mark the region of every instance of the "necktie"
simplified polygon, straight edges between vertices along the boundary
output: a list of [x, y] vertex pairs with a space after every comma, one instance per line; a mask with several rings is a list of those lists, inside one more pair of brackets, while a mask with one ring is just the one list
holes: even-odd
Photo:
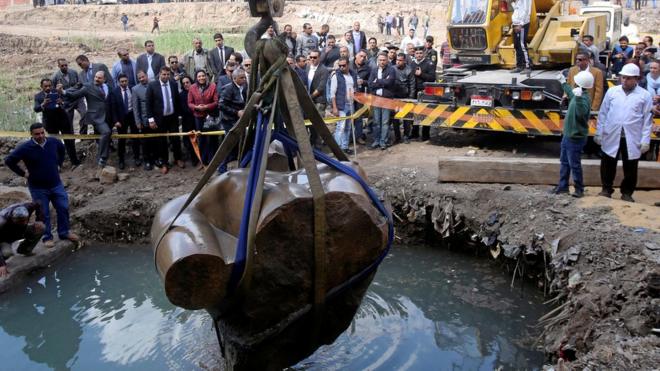
[[103, 86], [104, 85], [99, 85], [99, 87], [101, 94], [101, 95], [104, 99], [106, 96]]
[[220, 47], [220, 52], [221, 66], [224, 70], [225, 65], [224, 48], [223, 46], [221, 49]]
[[123, 92], [123, 98], [125, 111], [126, 115], [129, 111], [129, 108], [128, 93], [127, 89], [124, 89]]
[[170, 112], [170, 99], [171, 101], [170, 94], [169, 89], [168, 89], [166, 84], [163, 84], [164, 94], [164, 101], [165, 99], [164, 106], [164, 116], [167, 116]]

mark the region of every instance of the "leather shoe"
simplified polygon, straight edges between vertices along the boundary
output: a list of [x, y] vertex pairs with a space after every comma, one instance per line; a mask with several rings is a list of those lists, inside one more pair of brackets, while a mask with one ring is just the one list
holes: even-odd
[[153, 165], [149, 162], [146, 162], [144, 165], [144, 170], [145, 170], [149, 171], [153, 169]]
[[597, 194], [600, 196], [607, 197], [607, 198], [611, 198], [611, 192], [610, 192], [606, 190], [603, 190]]
[[163, 162], [161, 160], [157, 160], [154, 162], [154, 166], [158, 168], [160, 168], [164, 166]]
[[635, 200], [631, 197], [633, 196], [626, 194], [622, 194], [621, 196], [621, 200], [629, 202], [633, 202], [634, 204]]
[[575, 192], [571, 194], [572, 197], [577, 198], [582, 198], [584, 196], [584, 192], [582, 191], [580, 191], [576, 190]]
[[135, 162], [134, 160], [135, 167], [138, 167], [142, 165], [142, 161], [139, 159], [135, 159]]

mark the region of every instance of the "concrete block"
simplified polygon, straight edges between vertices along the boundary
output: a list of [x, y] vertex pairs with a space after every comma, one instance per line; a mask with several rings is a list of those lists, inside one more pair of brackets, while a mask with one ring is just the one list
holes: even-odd
[[[456, 156], [439, 158], [438, 165], [439, 172], [438, 181], [443, 182], [488, 183], [519, 184], [533, 184], [556, 185], [559, 179], [559, 173], [560, 163], [558, 158], [517, 158]], [[637, 189], [660, 189], [660, 163], [648, 161], [639, 161]], [[600, 160], [595, 159], [582, 160], [583, 175], [586, 186], [601, 186], [600, 175]], [[623, 174], [621, 162], [619, 162], [616, 179], [614, 183], [616, 187], [620, 184]]]

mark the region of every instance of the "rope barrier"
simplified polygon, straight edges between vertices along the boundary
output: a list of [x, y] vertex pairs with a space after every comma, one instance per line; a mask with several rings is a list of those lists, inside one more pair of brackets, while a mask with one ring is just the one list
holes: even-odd
[[[168, 133], [131, 134], [119, 134], [113, 133], [110, 138], [117, 139], [137, 139], [163, 137], [186, 136], [218, 136], [227, 134], [224, 130], [220, 130], [216, 131], [209, 131], [205, 132], [195, 131]], [[48, 136], [58, 138], [64, 140], [72, 139], [89, 140], [95, 140], [100, 139], [101, 136], [96, 134], [48, 134]], [[345, 120], [355, 119], [361, 117], [369, 108], [368, 106], [364, 106], [353, 114], [348, 116], [335, 117], [325, 118], [324, 121], [326, 124], [330, 124]], [[9, 131], [0, 131], [0, 137], [28, 138], [32, 137], [29, 132]], [[305, 126], [311, 126], [312, 124], [310, 120], [305, 120]]]

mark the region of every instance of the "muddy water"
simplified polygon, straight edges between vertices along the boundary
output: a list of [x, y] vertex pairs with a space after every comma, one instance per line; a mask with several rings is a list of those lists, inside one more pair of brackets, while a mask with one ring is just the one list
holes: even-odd
[[[36, 273], [24, 288], [0, 296], [0, 369], [23, 370], [107, 370], [126, 369], [143, 370], [219, 368], [216, 339], [209, 317], [202, 311], [192, 312], [173, 307], [167, 301], [155, 272], [149, 248], [88, 247], [48, 270]], [[543, 360], [542, 354], [531, 349], [526, 341], [532, 334], [528, 327], [544, 312], [537, 292], [527, 288], [521, 300], [519, 290], [510, 291], [505, 275], [486, 261], [427, 248], [397, 247], [382, 265], [351, 325], [330, 345], [322, 346], [311, 356], [295, 365], [294, 369], [442, 369], [490, 370], [502, 365], [507, 369], [538, 369]]]

